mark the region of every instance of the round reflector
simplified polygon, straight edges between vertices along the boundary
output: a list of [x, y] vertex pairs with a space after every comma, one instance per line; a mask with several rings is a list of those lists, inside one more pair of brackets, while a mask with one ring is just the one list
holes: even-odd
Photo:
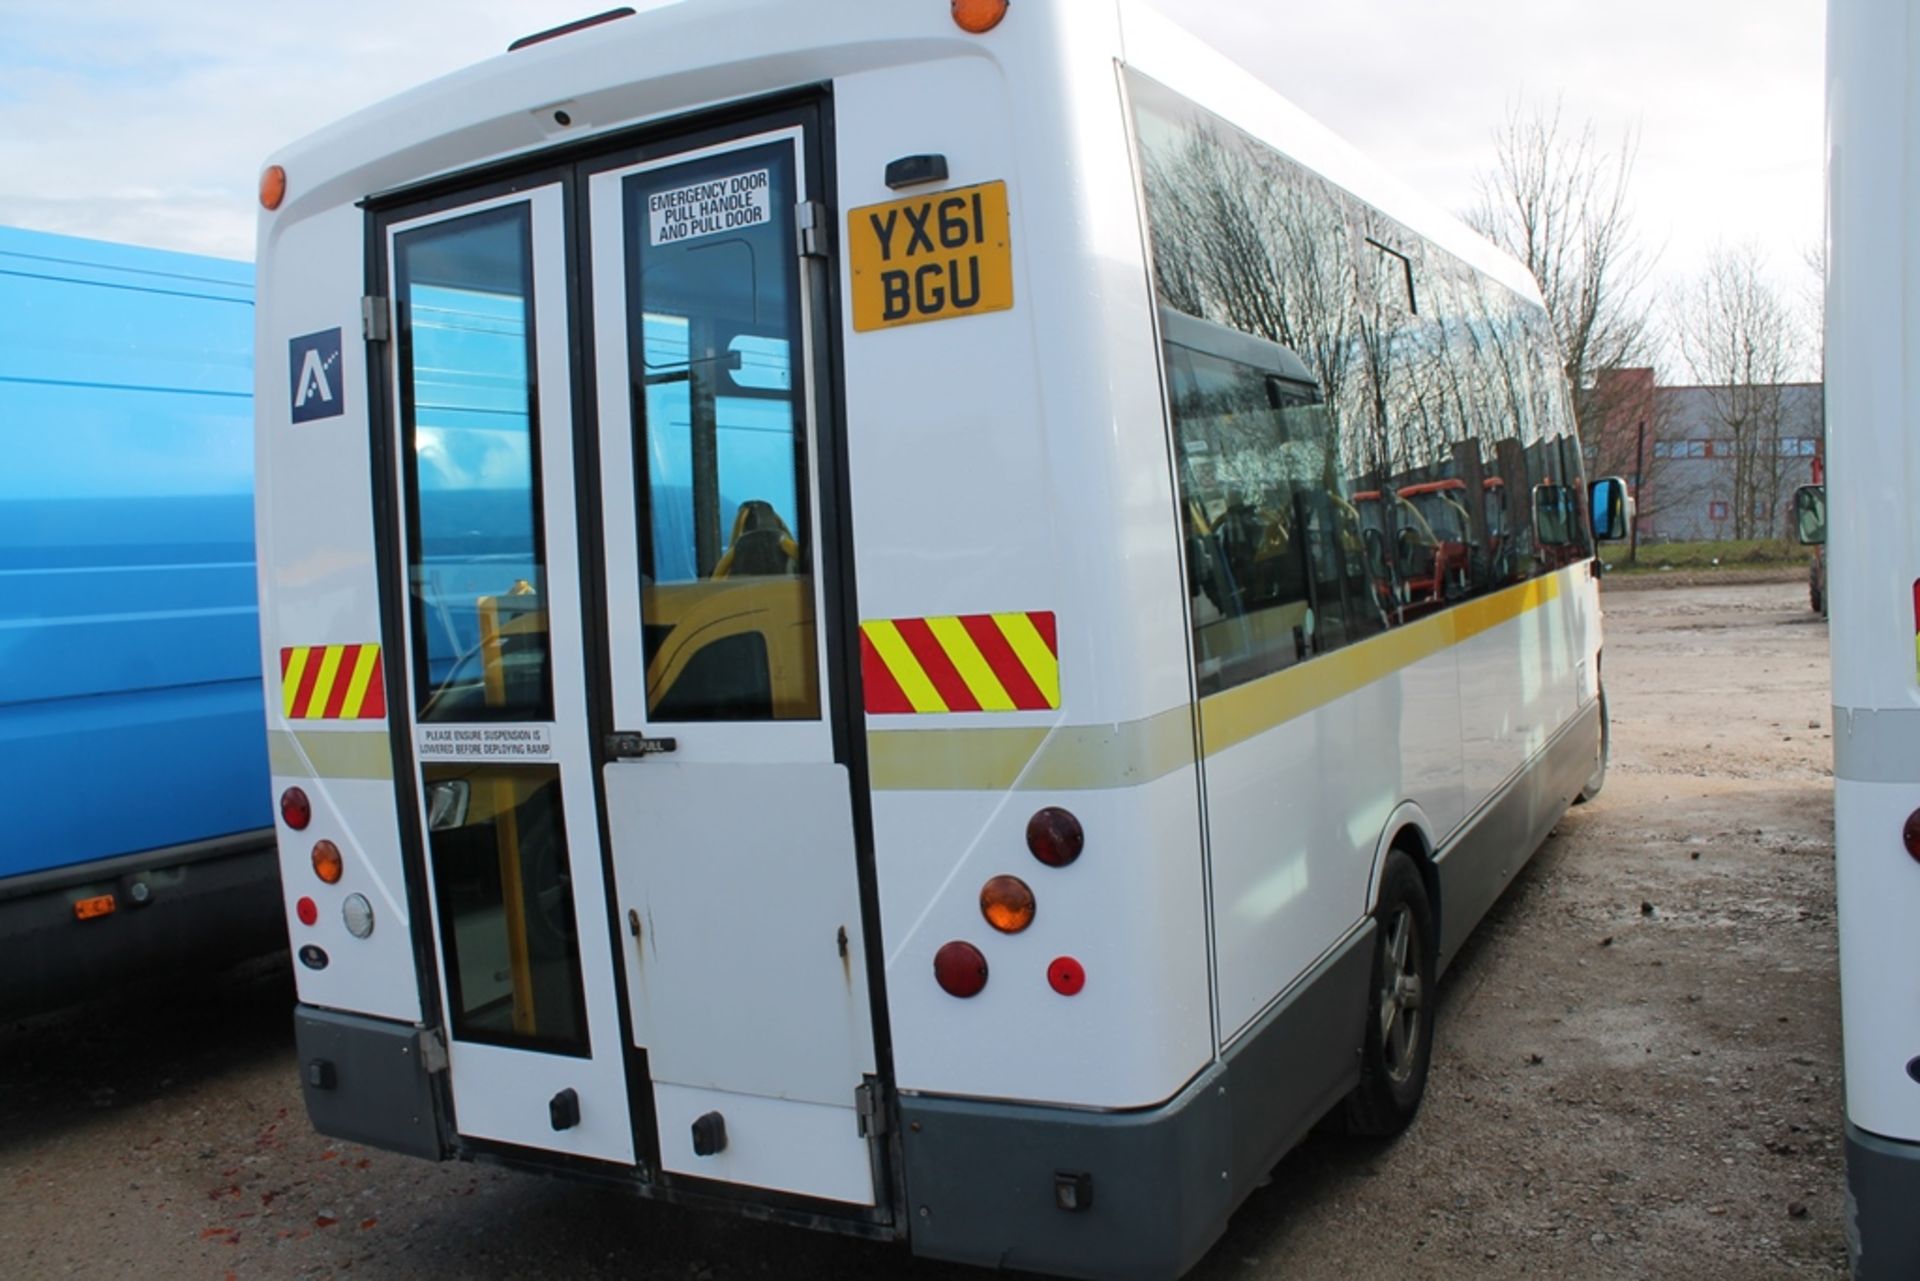
[[287, 178], [285, 170], [280, 165], [273, 165], [266, 168], [261, 174], [259, 182], [259, 197], [261, 205], [268, 211], [278, 210], [286, 194]]
[[327, 884], [338, 884], [343, 874], [343, 860], [340, 850], [332, 841], [323, 839], [315, 843], [312, 852], [312, 864], [316, 875]]
[[1920, 810], [1915, 810], [1906, 820], [1903, 826], [1902, 838], [1905, 849], [1915, 860], [1920, 860]]
[[966, 999], [977, 995], [986, 985], [988, 974], [987, 962], [979, 949], [964, 941], [953, 941], [941, 946], [934, 959], [935, 977], [942, 989], [952, 996]]
[[983, 886], [980, 896], [980, 904], [983, 915], [991, 926], [1002, 933], [1014, 934], [1024, 930], [1031, 924], [1035, 913], [1035, 898], [1029, 886], [1016, 876], [1002, 875], [991, 879]]
[[1009, 5], [1009, 0], [952, 0], [951, 11], [954, 21], [965, 31], [976, 34], [983, 33], [992, 29], [1000, 23], [1005, 16]]
[[282, 818], [289, 827], [295, 830], [305, 830], [311, 819], [311, 804], [303, 790], [297, 786], [286, 788], [280, 799], [280, 809]]
[[1048, 866], [1063, 867], [1073, 863], [1081, 854], [1084, 844], [1084, 832], [1079, 820], [1071, 812], [1059, 807], [1047, 807], [1034, 814], [1027, 825], [1026, 838], [1029, 849], [1037, 859]]
[[1057, 993], [1067, 996], [1077, 995], [1085, 986], [1086, 977], [1083, 965], [1074, 957], [1062, 956], [1049, 963], [1047, 974], [1049, 984]]
[[342, 905], [343, 920], [349, 933], [356, 939], [366, 939], [374, 930], [374, 917], [370, 903], [364, 895], [356, 893], [347, 896]]
[[302, 896], [296, 903], [296, 914], [302, 925], [312, 926], [317, 923], [318, 912], [317, 905], [311, 897]]

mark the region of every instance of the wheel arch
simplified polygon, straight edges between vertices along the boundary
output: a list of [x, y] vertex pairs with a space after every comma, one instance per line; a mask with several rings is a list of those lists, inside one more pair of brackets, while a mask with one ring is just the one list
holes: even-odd
[[1420, 874], [1429, 899], [1436, 931], [1444, 918], [1439, 874], [1433, 855], [1436, 842], [1430, 820], [1416, 803], [1405, 800], [1392, 812], [1378, 839], [1368, 882], [1365, 912], [1370, 915], [1378, 906], [1387, 859], [1394, 850], [1400, 850], [1409, 856]]

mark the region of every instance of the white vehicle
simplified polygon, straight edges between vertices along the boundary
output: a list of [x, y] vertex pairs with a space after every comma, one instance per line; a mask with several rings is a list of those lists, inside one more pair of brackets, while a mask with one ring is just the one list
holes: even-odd
[[[644, 1192], [907, 1242], [922, 1255], [1085, 1276], [1176, 1276], [1200, 1257], [1281, 1154], [1330, 1110], [1365, 1133], [1397, 1132], [1418, 1107], [1433, 1037], [1431, 990], [1471, 928], [1606, 760], [1598, 600], [1580, 458], [1544, 313], [1523, 270], [1377, 172], [1247, 74], [1134, 3], [708, 0], [575, 25], [342, 122], [272, 158], [260, 217], [259, 538], [271, 729], [308, 1111], [323, 1132], [432, 1158], [482, 1156], [614, 1179]], [[1594, 487], [1603, 526], [1623, 526], [1622, 489]]]
[[1845, 1081], [1850, 1248], [1859, 1281], [1920, 1277], [1920, 1001], [1908, 972], [1920, 907], [1920, 672], [1915, 665], [1920, 624], [1920, 535], [1912, 526], [1910, 492], [1920, 478], [1913, 442], [1920, 430], [1913, 273], [1920, 268], [1920, 197], [1907, 178], [1920, 134], [1910, 103], [1920, 79], [1912, 10], [1858, 0], [1831, 0], [1828, 32], [1828, 249], [1824, 352], [1827, 436], [1824, 496], [1800, 499], [1804, 527], [1817, 536], [1826, 522], [1825, 589], [1831, 630], [1836, 866]]

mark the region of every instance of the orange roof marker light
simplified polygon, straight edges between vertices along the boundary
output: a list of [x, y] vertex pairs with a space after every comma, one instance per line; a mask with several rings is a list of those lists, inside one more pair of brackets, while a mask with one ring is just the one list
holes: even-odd
[[952, 0], [951, 11], [955, 23], [968, 33], [981, 34], [991, 30], [1003, 20], [1009, 7], [1009, 0]]
[[259, 197], [262, 207], [269, 211], [277, 210], [283, 202], [286, 193], [287, 177], [285, 170], [280, 165], [271, 165], [262, 172], [259, 182]]

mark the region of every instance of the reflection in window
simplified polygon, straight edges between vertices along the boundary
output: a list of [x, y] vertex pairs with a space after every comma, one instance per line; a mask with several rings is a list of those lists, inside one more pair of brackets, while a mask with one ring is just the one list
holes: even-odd
[[449, 987], [448, 998], [455, 1038], [585, 1056], [589, 1052], [583, 988], [557, 767], [550, 766], [485, 767], [428, 764], [423, 770], [428, 800], [430, 860]]
[[1360, 519], [1338, 469], [1338, 448], [1329, 417], [1304, 364], [1287, 350], [1169, 311], [1163, 313], [1185, 535], [1196, 669], [1202, 693], [1231, 687], [1379, 630], [1385, 622]]
[[404, 232], [395, 241], [401, 417], [410, 495], [409, 589], [414, 618], [415, 656], [421, 720], [544, 719], [551, 713], [549, 654], [538, 502], [528, 208], [519, 204]]
[[790, 146], [778, 144], [748, 148], [632, 175], [625, 180], [629, 318], [642, 521], [642, 614], [650, 717], [660, 721], [812, 719], [820, 715], [809, 524], [804, 405], [793, 366], [799, 323], [791, 212], [795, 199]]
[[[1131, 70], [1128, 85], [1141, 161], [1155, 287], [1162, 307], [1272, 345], [1304, 369], [1305, 384], [1327, 433], [1324, 493], [1354, 535], [1356, 550], [1316, 584], [1348, 575], [1337, 627], [1319, 599], [1261, 579], [1249, 590], [1230, 560], [1237, 524], [1271, 551], [1283, 531], [1275, 513], [1306, 486], [1260, 480], [1256, 496], [1220, 471], [1221, 441], [1191, 436], [1195, 416], [1222, 419], [1202, 390], [1202, 368], [1168, 329], [1168, 386], [1181, 450], [1182, 485], [1211, 492], [1216, 511], [1196, 512], [1185, 488], [1190, 551], [1196, 589], [1221, 617], [1201, 654], [1217, 674], [1285, 665], [1386, 624], [1397, 625], [1576, 562], [1592, 553], [1578, 495], [1581, 466], [1550, 326], [1540, 307], [1252, 137]], [[1267, 591], [1266, 604], [1238, 616], [1221, 601], [1247, 603]], [[1259, 412], [1249, 399], [1232, 413], [1240, 425]], [[1263, 449], [1292, 442], [1283, 432]]]

